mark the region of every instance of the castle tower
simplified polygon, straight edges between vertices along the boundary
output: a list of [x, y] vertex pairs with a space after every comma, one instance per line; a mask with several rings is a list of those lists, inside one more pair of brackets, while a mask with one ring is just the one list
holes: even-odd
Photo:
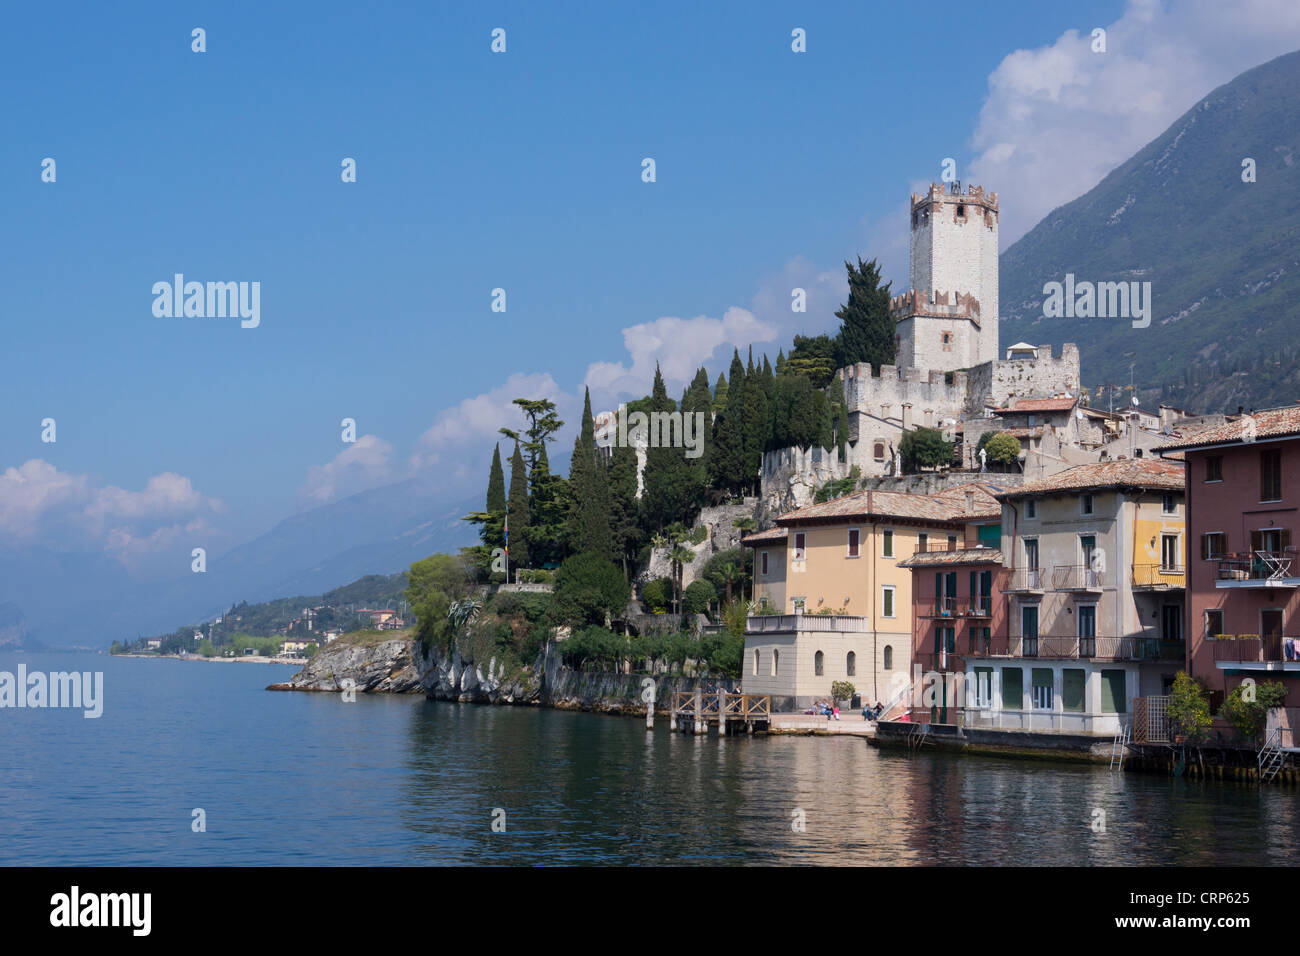
[[898, 366], [947, 371], [970, 367], [998, 359], [998, 194], [985, 192], [983, 186], [972, 186], [963, 194], [958, 182], [948, 188], [934, 183], [924, 196], [911, 195], [910, 290], [893, 301], [899, 339]]

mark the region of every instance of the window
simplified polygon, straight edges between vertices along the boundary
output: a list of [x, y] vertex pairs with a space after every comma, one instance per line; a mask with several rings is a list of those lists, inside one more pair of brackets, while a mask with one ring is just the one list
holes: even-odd
[[1037, 515], [1037, 502], [1033, 498], [1026, 501], [1026, 518], [1031, 519], [1036, 519]]
[[1276, 449], [1260, 451], [1261, 473], [1261, 486], [1260, 501], [1266, 501], [1280, 500], [1282, 496], [1281, 487], [1281, 451]]
[[818, 650], [815, 654], [815, 676], [824, 676], [824, 655], [822, 651]]
[[859, 557], [860, 530], [856, 528], [848, 528], [847, 545], [847, 556], [851, 558]]
[[1182, 640], [1182, 616], [1183, 610], [1182, 605], [1167, 604], [1161, 606], [1160, 612], [1161, 630], [1161, 639], [1170, 642]]
[[942, 350], [946, 352], [952, 352], [953, 332], [943, 331], [941, 335]]
[[1039, 587], [1039, 550], [1037, 538], [1024, 539], [1025, 561], [1026, 574], [1028, 578], [1027, 583], [1029, 587], [1035, 588]]
[[1006, 709], [1019, 710], [1023, 708], [1023, 670], [1019, 667], [1003, 667], [1002, 672], [1002, 706]]
[[1206, 638], [1211, 639], [1216, 639], [1219, 635], [1223, 633], [1223, 618], [1224, 612], [1220, 609], [1208, 609], [1204, 612], [1205, 634]]
[[1081, 515], [1088, 516], [1094, 514], [1094, 496], [1091, 494], [1082, 494], [1080, 497], [1080, 511]]
[[992, 679], [993, 669], [989, 667], [975, 667], [974, 671], [975, 679], [973, 708], [985, 710], [992, 708]]
[[1175, 534], [1162, 534], [1161, 539], [1161, 569], [1166, 570], [1175, 570], [1179, 565], [1179, 536]]
[[1021, 606], [1021, 636], [1023, 640], [1023, 656], [1036, 658], [1038, 647], [1039, 606], [1035, 605]]
[[1162, 513], [1166, 515], [1172, 515], [1176, 513], [1177, 500], [1175, 495], [1171, 493], [1165, 493], [1162, 497]]
[[1062, 669], [1062, 708], [1064, 712], [1073, 713], [1081, 713], [1085, 711], [1085, 702], [1086, 672], [1081, 669]]
[[882, 617], [889, 618], [895, 617], [895, 608], [894, 604], [895, 596], [895, 586], [886, 585], [882, 587]]
[[1032, 707], [1036, 710], [1054, 710], [1054, 690], [1053, 671], [1048, 668], [1033, 668], [1031, 673], [1032, 695]]
[[948, 535], [947, 540], [948, 550], [953, 551], [957, 549], [957, 537], [954, 535]]
[[759, 650], [756, 647], [753, 651], [752, 662], [752, 675], [757, 676], [759, 672], [760, 654]]
[[885, 528], [882, 532], [882, 556], [890, 558], [894, 557], [894, 548], [893, 531]]
[[1126, 713], [1125, 672], [1122, 670], [1102, 670], [1100, 674], [1101, 682], [1101, 712], [1106, 713]]
[[923, 553], [927, 551], [928, 545], [928, 533], [924, 532], [920, 532], [917, 536], [917, 552]]
[[802, 532], [796, 532], [795, 537], [795, 541], [794, 560], [804, 560], [806, 556], [806, 533]]
[[767, 576], [769, 572], [769, 553], [765, 551], [760, 553], [761, 567], [761, 573], [763, 576]]
[[875, 461], [883, 461], [885, 458], [885, 444], [881, 442], [876, 442], [873, 446], [873, 456]]
[[959, 218], [965, 218], [965, 208], [964, 204], [957, 204], [956, 211], [956, 216]]
[[1205, 463], [1205, 481], [1210, 482], [1222, 481], [1222, 456], [1206, 456]]
[[778, 676], [779, 660], [779, 650], [774, 649], [772, 654], [771, 671], [770, 676]]
[[1223, 555], [1226, 551], [1226, 535], [1222, 532], [1207, 532], [1202, 535], [1201, 558], [1208, 560]]
[[893, 670], [893, 651], [892, 646], [886, 645], [883, 651], [883, 670]]
[[1095, 605], [1082, 605], [1077, 608], [1077, 627], [1079, 640], [1079, 653], [1081, 657], [1093, 657], [1096, 652], [1096, 613], [1097, 609]]
[[846, 676], [852, 677], [856, 675], [856, 654], [852, 651], [848, 651], [846, 659]]

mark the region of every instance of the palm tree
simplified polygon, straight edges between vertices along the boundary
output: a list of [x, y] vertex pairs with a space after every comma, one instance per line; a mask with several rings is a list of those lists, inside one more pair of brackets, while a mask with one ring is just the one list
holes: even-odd
[[453, 635], [458, 635], [476, 620], [482, 609], [482, 603], [471, 598], [452, 602], [449, 608], [447, 616], [452, 626]]
[[691, 549], [679, 543], [675, 543], [668, 555], [672, 563], [675, 588], [677, 599], [677, 613], [681, 613], [683, 592], [682, 585], [684, 570], [684, 564], [693, 561], [695, 556]]

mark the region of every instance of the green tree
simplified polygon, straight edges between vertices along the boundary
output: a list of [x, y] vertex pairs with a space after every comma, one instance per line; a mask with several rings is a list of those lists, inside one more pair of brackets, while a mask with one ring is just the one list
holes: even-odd
[[876, 259], [866, 263], [859, 256], [857, 266], [845, 261], [849, 284], [848, 300], [835, 314], [842, 322], [836, 342], [835, 359], [836, 369], [861, 362], [868, 362], [875, 368], [895, 362], [896, 353], [896, 324], [889, 307], [891, 282], [880, 286], [881, 271]]
[[837, 369], [836, 360], [836, 342], [828, 335], [823, 334], [813, 337], [809, 337], [798, 335], [794, 336], [794, 347], [783, 363], [778, 359], [778, 374], [783, 373], [805, 377], [815, 389], [823, 389], [829, 384]]
[[467, 597], [472, 584], [470, 573], [461, 560], [450, 555], [440, 553], [413, 563], [407, 574], [408, 585], [403, 597], [409, 602], [416, 621], [415, 634], [426, 649], [435, 646], [448, 650], [455, 633], [449, 625], [448, 614], [453, 603]]
[[553, 621], [575, 628], [595, 625], [604, 627], [611, 618], [622, 618], [630, 596], [630, 588], [619, 568], [601, 556], [593, 554], [579, 554], [565, 560], [557, 571], [551, 606]]
[[683, 612], [690, 614], [707, 614], [711, 606], [717, 599], [717, 592], [715, 588], [708, 580], [698, 579], [685, 588], [683, 599]]
[[1012, 465], [1018, 461], [1021, 451], [1021, 443], [1017, 438], [1005, 432], [993, 433], [985, 433], [980, 440], [979, 447], [985, 449], [987, 461], [1004, 466]]
[[642, 587], [641, 601], [651, 613], [661, 613], [667, 611], [671, 605], [674, 593], [674, 584], [670, 578], [655, 578], [646, 582]]
[[529, 474], [529, 526], [526, 533], [530, 558], [535, 565], [558, 564], [563, 557], [567, 515], [569, 510], [570, 495], [568, 481], [551, 471], [546, 449], [544, 444], [539, 451], [535, 467]]
[[720, 371], [714, 389], [712, 410], [715, 414], [721, 412], [725, 409], [726, 405], [728, 390], [728, 383], [724, 373]]
[[[660, 530], [670, 523], [692, 521], [698, 508], [701, 489], [697, 475], [688, 463], [683, 447], [665, 447], [667, 441], [652, 441], [646, 452], [641, 503], [644, 527]], [[667, 395], [661, 372], [656, 366], [651, 405], [651, 415], [665, 415], [673, 411], [673, 402]], [[650, 428], [654, 428], [652, 417]]]
[[513, 567], [528, 567], [530, 563], [528, 543], [528, 530], [530, 523], [528, 484], [520, 443], [516, 441], [511, 461], [511, 473], [507, 508], [508, 558]]
[[629, 562], [633, 561], [642, 544], [642, 534], [639, 522], [639, 504], [637, 498], [637, 456], [634, 448], [616, 445], [611, 450], [611, 461], [608, 474], [610, 505], [610, 523], [613, 548], [621, 563], [625, 578], [629, 577]]
[[589, 391], [585, 393], [582, 426], [576, 439], [570, 467], [569, 484], [570, 495], [566, 534], [570, 553], [594, 553], [609, 558], [617, 557], [611, 530], [611, 506], [609, 482], [603, 455], [597, 456]]
[[1233, 689], [1224, 699], [1220, 714], [1233, 728], [1240, 738], [1258, 747], [1267, 719], [1267, 712], [1271, 708], [1284, 706], [1286, 697], [1285, 685], [1277, 682], [1266, 682], [1252, 685], [1242, 684]]
[[1167, 705], [1167, 717], [1177, 735], [1187, 736], [1189, 742], [1195, 743], [1204, 739], [1212, 722], [1207, 695], [1198, 683], [1183, 671], [1178, 671], [1169, 695]]
[[940, 431], [936, 429], [922, 427], [905, 433], [899, 445], [899, 453], [905, 471], [915, 471], [921, 467], [936, 467], [952, 462], [953, 444], [945, 439]]
[[745, 479], [745, 371], [737, 350], [733, 350], [733, 358], [730, 367], [725, 407], [718, 414], [713, 423], [713, 451], [710, 459], [709, 480], [710, 486], [733, 493], [739, 492], [743, 488]]
[[463, 520], [480, 525], [480, 536], [485, 553], [478, 559], [490, 561], [490, 549], [504, 547], [503, 527], [507, 506], [504, 478], [498, 446], [494, 446], [488, 481], [485, 510], [465, 516]]

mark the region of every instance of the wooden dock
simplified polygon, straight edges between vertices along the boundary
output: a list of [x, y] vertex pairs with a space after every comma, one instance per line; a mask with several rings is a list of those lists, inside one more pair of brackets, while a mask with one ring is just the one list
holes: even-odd
[[724, 691], [708, 693], [698, 689], [693, 692], [674, 692], [670, 720], [670, 729], [695, 734], [707, 733], [710, 725], [716, 726], [720, 734], [766, 732], [772, 721], [770, 695], [735, 694]]

